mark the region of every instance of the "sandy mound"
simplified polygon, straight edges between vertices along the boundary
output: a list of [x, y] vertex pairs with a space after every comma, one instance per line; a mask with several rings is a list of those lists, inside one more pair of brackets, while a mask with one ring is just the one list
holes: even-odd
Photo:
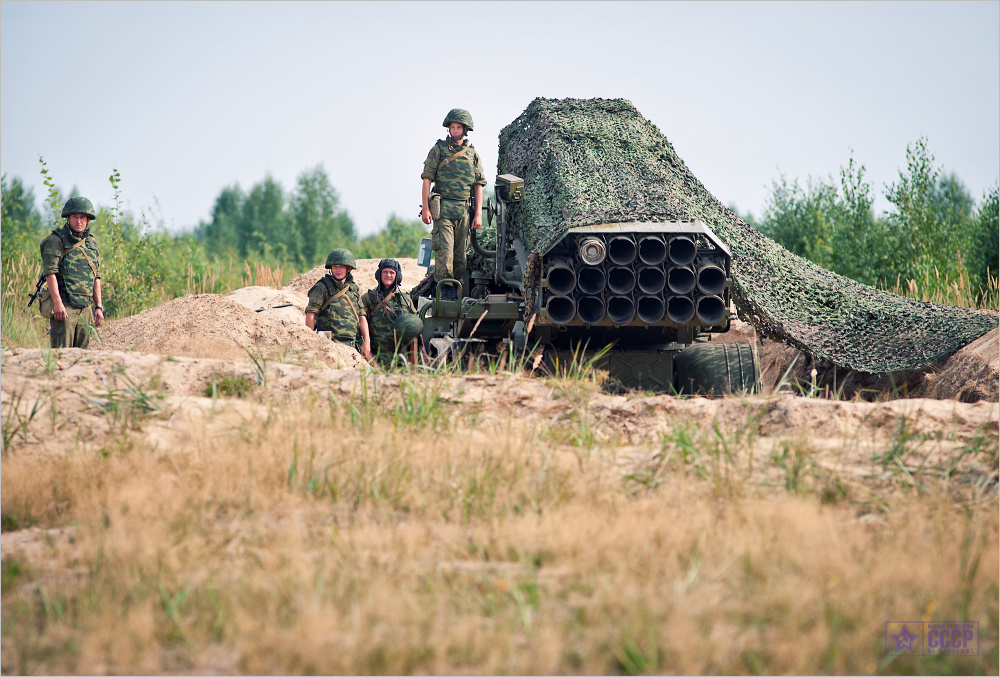
[[957, 399], [963, 402], [989, 401], [996, 402], [1000, 399], [1000, 330], [995, 329], [962, 349], [940, 364], [930, 369], [925, 376], [923, 391], [918, 391], [918, 396], [939, 399]]
[[[353, 278], [363, 293], [376, 285], [375, 276], [380, 259], [357, 259], [358, 268], [353, 272]], [[327, 272], [323, 266], [319, 266], [294, 278], [285, 285], [283, 289], [307, 294], [309, 289]], [[426, 269], [418, 266], [415, 258], [399, 258], [403, 277], [401, 289], [408, 291], [426, 275]]]
[[[225, 298], [231, 299], [251, 310], [255, 311], [259, 317], [280, 322], [285, 326], [300, 325], [304, 324], [304, 314], [308, 299], [305, 293], [296, 291], [259, 286], [251, 286], [235, 290], [225, 295]], [[292, 304], [286, 307], [276, 307]]]
[[[944, 360], [921, 369], [899, 371], [881, 374], [872, 374], [837, 367], [828, 361], [815, 359], [807, 353], [781, 343], [758, 338], [757, 343], [764, 392], [773, 392], [783, 378], [794, 393], [809, 391], [812, 381], [811, 371], [816, 368], [816, 386], [821, 390], [840, 391], [843, 397], [850, 399], [856, 396], [871, 400], [898, 394], [909, 398], [927, 398], [968, 402], [986, 401], [994, 403], [1000, 399], [1000, 332], [995, 329]], [[736, 340], [751, 340], [748, 333]]]
[[214, 294], [200, 294], [181, 297], [133, 316], [110, 322], [101, 332], [104, 348], [111, 350], [133, 350], [144, 353], [239, 360], [246, 359], [249, 353], [255, 355], [261, 354], [270, 359], [302, 361], [307, 364], [314, 362], [333, 368], [357, 368], [364, 362], [355, 350], [324, 338], [306, 328], [300, 314], [301, 322], [284, 323], [281, 319], [269, 319], [233, 299]]

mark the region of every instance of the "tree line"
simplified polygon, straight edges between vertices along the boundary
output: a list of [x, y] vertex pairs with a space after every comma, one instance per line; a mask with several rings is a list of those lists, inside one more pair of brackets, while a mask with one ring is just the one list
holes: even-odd
[[322, 264], [330, 250], [340, 247], [349, 248], [358, 258], [415, 257], [420, 239], [430, 233], [419, 219], [404, 220], [392, 214], [383, 230], [358, 239], [353, 219], [340, 205], [339, 197], [322, 165], [301, 172], [292, 191], [286, 191], [278, 181], [268, 176], [245, 191], [237, 184], [223, 188], [215, 200], [210, 221], [202, 221], [195, 229], [194, 234], [210, 254], [221, 255], [232, 254], [241, 259], [260, 257], [288, 262], [296, 266], [309, 268]]
[[[191, 232], [168, 233], [161, 217], [156, 223], [151, 209], [136, 213], [122, 208], [122, 176], [115, 170], [109, 178], [114, 190], [114, 205], [96, 205], [97, 219], [90, 224], [101, 248], [105, 305], [109, 318], [132, 314], [192, 291], [224, 293], [254, 278], [253, 271], [263, 268], [284, 279], [322, 264], [331, 249], [346, 246], [359, 258], [416, 257], [420, 239], [430, 233], [419, 219], [405, 220], [391, 214], [383, 230], [358, 238], [352, 218], [341, 208], [338, 195], [321, 165], [302, 172], [290, 192], [268, 175], [245, 191], [237, 184], [222, 188], [215, 201], [210, 220], [200, 222]], [[39, 262], [39, 243], [51, 229], [62, 226], [61, 209], [66, 200], [79, 194], [76, 186], [66, 194], [57, 186], [43, 159], [39, 159], [47, 193], [40, 207], [33, 190], [18, 177], [0, 176], [0, 236], [3, 242], [0, 260], [3, 268], [5, 311], [10, 303], [22, 305], [35, 281], [24, 273], [14, 282], [11, 271]]]
[[[344, 208], [322, 165], [301, 172], [290, 191], [268, 175], [245, 191], [237, 183], [223, 188], [215, 200], [209, 220], [200, 222], [191, 232], [171, 233], [144, 210], [136, 214], [122, 208], [122, 178], [116, 170], [108, 177], [114, 189], [114, 205], [98, 205], [98, 219], [91, 225], [101, 244], [106, 304], [109, 318], [128, 315], [189, 292], [225, 293], [253, 278], [250, 266], [265, 267], [282, 279], [322, 264], [331, 248], [347, 247], [359, 258], [414, 257], [427, 229], [419, 219], [406, 220], [392, 214], [382, 230], [359, 238], [353, 221]], [[783, 175], [774, 181], [761, 219], [743, 214], [744, 219], [788, 249], [832, 271], [870, 285], [892, 288], [897, 279], [922, 281], [922, 294], [962, 280], [977, 297], [977, 304], [995, 306], [998, 253], [998, 188], [986, 192], [978, 206], [958, 177], [937, 166], [924, 138], [906, 148], [906, 166], [884, 193], [891, 209], [879, 215], [873, 211], [874, 189], [865, 178], [865, 166], [850, 157], [836, 180], [808, 178], [804, 185]], [[38, 244], [51, 228], [62, 225], [60, 214], [64, 201], [78, 193], [75, 188], [64, 196], [40, 157], [41, 169], [47, 192], [40, 209], [32, 189], [19, 178], [2, 175], [2, 214], [0, 220], [5, 309], [26, 299], [24, 292], [35, 280], [11, 280], [17, 261], [38, 261]]]
[[885, 187], [883, 194], [891, 207], [882, 214], [874, 213], [874, 188], [865, 178], [866, 167], [851, 156], [839, 172], [839, 180], [808, 177], [805, 186], [783, 175], [774, 181], [762, 216], [758, 222], [750, 215], [742, 215], [747, 222], [788, 249], [829, 270], [869, 285], [892, 288], [897, 280], [918, 280], [931, 287], [965, 283], [982, 302], [991, 289], [996, 290], [1000, 228], [997, 185], [985, 192], [978, 206], [959, 177], [938, 167], [924, 137], [906, 148], [906, 168], [899, 170], [897, 180]]

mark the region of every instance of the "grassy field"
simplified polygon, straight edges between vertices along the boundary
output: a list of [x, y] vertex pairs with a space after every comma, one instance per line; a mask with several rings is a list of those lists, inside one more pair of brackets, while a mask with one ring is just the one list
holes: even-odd
[[[178, 449], [150, 441], [148, 429], [172, 425], [149, 382], [99, 407], [108, 430], [42, 454], [32, 441], [54, 426], [42, 413], [32, 422], [6, 420], [0, 476], [3, 526], [2, 667], [3, 673], [71, 673], [628, 674], [677, 673], [996, 674], [998, 665], [998, 528], [996, 423], [975, 433], [919, 434], [906, 424], [851, 424], [837, 446], [794, 423], [775, 432], [768, 398], [732, 398], [707, 414], [709, 400], [666, 400], [669, 414], [642, 415], [643, 399], [610, 398], [585, 379], [531, 379], [550, 396], [520, 403], [515, 391], [503, 391], [501, 375], [455, 385], [454, 376], [363, 377], [351, 397], [330, 389], [292, 398], [257, 388], [229, 400], [211, 399], [212, 415], [187, 430], [192, 442]], [[885, 623], [896, 620], [978, 621], [981, 633], [978, 656], [892, 657], [885, 653]], [[657, 426], [632, 430], [594, 400], [638, 407], [635, 420]], [[927, 463], [927, 448], [946, 449], [954, 465]], [[496, 395], [464, 402], [473, 383]]]
[[[295, 396], [246, 384], [198, 391], [213, 413], [188, 429], [180, 447], [156, 441], [149, 431], [179, 425], [156, 380], [74, 401], [79, 410], [98, 413], [86, 423], [61, 423], [56, 411], [80, 384], [57, 380], [62, 367], [43, 351], [37, 379], [53, 379], [31, 396], [4, 388], [2, 482], [2, 672], [83, 674], [338, 673], [422, 674], [675, 673], [997, 674], [998, 668], [998, 528], [996, 419], [973, 433], [915, 431], [904, 416], [880, 427], [858, 414], [836, 441], [816, 439], [817, 428], [793, 422], [775, 431], [762, 423], [774, 406], [767, 398], [731, 398], [723, 416], [696, 397], [647, 416], [642, 394], [621, 399], [640, 413], [625, 426], [614, 409], [594, 407], [600, 388], [581, 371], [572, 378], [533, 379], [529, 394], [497, 390], [477, 401], [445, 394], [463, 375], [365, 377], [351, 394], [317, 389]], [[886, 622], [975, 620], [981, 631], [978, 656], [886, 656]], [[44, 347], [46, 324], [23, 305], [38, 263], [24, 258], [3, 269], [2, 346]], [[250, 284], [279, 284], [289, 272], [248, 265], [188, 276], [188, 292], [223, 291]], [[956, 285], [940, 302], [975, 305], [967, 286]], [[913, 281], [895, 290], [920, 299], [922, 284]], [[503, 375], [485, 375], [487, 386], [505, 383]]]

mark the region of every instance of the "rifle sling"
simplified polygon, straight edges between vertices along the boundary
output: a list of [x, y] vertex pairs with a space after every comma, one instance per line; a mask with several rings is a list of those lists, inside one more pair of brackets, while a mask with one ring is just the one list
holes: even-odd
[[457, 159], [465, 155], [468, 151], [472, 149], [471, 144], [466, 146], [461, 150], [457, 152], [441, 162], [439, 164], [437, 169], [440, 170], [444, 166]]
[[[329, 298], [319, 309], [316, 313], [317, 317], [334, 301], [342, 296], [349, 290], [349, 286], [345, 285], [341, 290]], [[360, 320], [356, 308], [351, 303], [350, 308], [355, 316], [357, 322]]]
[[[70, 247], [64, 248], [59, 261], [60, 267], [66, 255], [75, 249], [83, 247], [87, 239], [83, 238]], [[95, 280], [99, 278], [96, 268], [87, 253], [85, 248], [82, 248], [81, 251], [90, 267], [95, 278]], [[40, 274], [38, 283], [36, 285], [36, 292], [28, 303], [29, 307], [41, 290], [46, 276]], [[60, 283], [60, 293], [62, 293], [63, 286]]]
[[[62, 256], [60, 259], [60, 264], [68, 253], [77, 248], [81, 248], [85, 243], [86, 239], [84, 237], [72, 246], [63, 250]], [[96, 280], [98, 276], [96, 268], [90, 259], [84, 247], [81, 250]]]
[[391, 306], [386, 305], [391, 298], [397, 294], [398, 289], [392, 292], [381, 300], [379, 302], [374, 308], [372, 312], [372, 318], [374, 318], [383, 306], [395, 317], [399, 314], [390, 307]]

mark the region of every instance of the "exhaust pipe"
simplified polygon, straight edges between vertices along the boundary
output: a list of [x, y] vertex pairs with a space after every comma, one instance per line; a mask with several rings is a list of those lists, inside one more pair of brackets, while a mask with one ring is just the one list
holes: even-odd
[[604, 261], [607, 252], [604, 242], [599, 238], [593, 237], [589, 237], [582, 240], [579, 246], [578, 251], [581, 260], [588, 265], [598, 265]]
[[684, 236], [678, 236], [669, 240], [669, 259], [674, 265], [686, 266], [690, 264], [694, 261], [696, 254], [696, 247], [694, 242], [691, 238]]
[[556, 261], [551, 264], [549, 269], [547, 278], [548, 286], [552, 293], [558, 295], [566, 295], [571, 293], [576, 285], [576, 275], [572, 266], [565, 262], [561, 261]]
[[586, 296], [579, 300], [577, 309], [578, 315], [580, 320], [587, 324], [592, 324], [598, 322], [604, 318], [605, 314], [605, 307], [603, 302], [599, 297], [591, 296]]
[[670, 291], [675, 294], [688, 294], [694, 289], [696, 282], [694, 271], [689, 267], [685, 267], [678, 266], [668, 269], [667, 276], [667, 285]]
[[632, 263], [636, 256], [636, 246], [634, 241], [631, 237], [625, 236], [616, 236], [609, 241], [608, 248], [608, 258], [615, 264], [624, 266]]
[[658, 294], [663, 291], [666, 281], [666, 277], [662, 268], [656, 267], [645, 267], [639, 269], [638, 276], [638, 285], [640, 290], [646, 294]]
[[587, 267], [580, 270], [577, 281], [578, 288], [585, 294], [591, 295], [600, 293], [604, 288], [607, 281], [606, 275], [603, 269], [598, 267]]
[[613, 296], [608, 300], [607, 307], [607, 312], [610, 319], [617, 324], [625, 324], [632, 320], [635, 316], [635, 305], [630, 297], [624, 296]]
[[630, 293], [635, 286], [636, 277], [634, 272], [631, 268], [623, 267], [617, 267], [609, 269], [608, 276], [608, 287], [612, 293], [621, 295]]
[[659, 265], [665, 260], [667, 253], [666, 243], [659, 236], [647, 236], [640, 239], [638, 247], [638, 255], [640, 260], [647, 265]]
[[697, 313], [699, 322], [706, 325], [717, 325], [723, 318], [725, 309], [725, 305], [722, 298], [718, 296], [705, 296], [698, 299], [697, 306]]
[[697, 277], [697, 285], [700, 292], [707, 295], [717, 295], [721, 293], [725, 286], [726, 276], [723, 269], [714, 265], [705, 265], [698, 270]]
[[576, 306], [572, 298], [565, 296], [554, 296], [549, 299], [546, 307], [549, 317], [557, 324], [565, 324], [571, 321], [574, 317], [576, 313]]
[[688, 322], [694, 317], [695, 311], [695, 307], [693, 302], [688, 296], [670, 296], [667, 301], [667, 315], [670, 320], [676, 323], [681, 324]]
[[648, 295], [639, 297], [637, 304], [637, 314], [640, 320], [650, 324], [658, 322], [663, 318], [665, 311], [665, 305], [662, 299], [657, 296]]

